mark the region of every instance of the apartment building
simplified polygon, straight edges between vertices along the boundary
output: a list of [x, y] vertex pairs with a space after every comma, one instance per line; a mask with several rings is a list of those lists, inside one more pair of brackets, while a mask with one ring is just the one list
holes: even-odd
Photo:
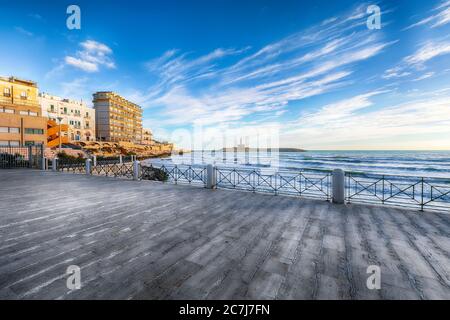
[[20, 79], [13, 77], [0, 77], [0, 146], [17, 146], [40, 145], [46, 145], [47, 139], [47, 119], [42, 116], [41, 109], [39, 105], [37, 84], [32, 81]]
[[154, 144], [153, 139], [152, 131], [149, 129], [144, 128], [142, 131], [142, 144], [145, 145], [150, 145]]
[[98, 141], [107, 141], [118, 142], [122, 141], [131, 142], [139, 144], [142, 143], [142, 108], [113, 92], [98, 92], [93, 95], [93, 99], [96, 121], [96, 134]]
[[55, 123], [59, 124], [59, 119], [61, 119], [61, 124], [69, 126], [67, 134], [69, 142], [88, 141], [95, 141], [95, 113], [94, 109], [89, 107], [81, 101], [77, 101], [65, 98], [62, 98], [45, 93], [39, 94], [39, 99], [43, 115], [54, 121]]

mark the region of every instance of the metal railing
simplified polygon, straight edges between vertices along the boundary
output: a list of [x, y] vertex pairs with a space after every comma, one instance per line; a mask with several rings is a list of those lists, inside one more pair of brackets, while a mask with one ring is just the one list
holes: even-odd
[[86, 171], [86, 164], [85, 160], [80, 158], [81, 159], [57, 159], [57, 165], [56, 167], [57, 171], [65, 172], [80, 173], [85, 173]]
[[146, 180], [154, 180], [167, 182], [186, 184], [198, 185], [206, 187], [206, 168], [202, 166], [191, 166], [189, 165], [180, 167], [176, 165], [170, 166], [164, 165], [156, 166], [152, 164], [148, 165], [141, 166], [140, 175], [139, 179]]
[[322, 170], [279, 171], [272, 174], [265, 174], [258, 170], [247, 170], [238, 168], [216, 168], [216, 184], [218, 188], [238, 189], [247, 191], [278, 194], [313, 197], [327, 200], [331, 200], [331, 171]]
[[346, 200], [348, 203], [353, 202], [363, 202], [388, 205], [417, 208], [423, 211], [424, 209], [445, 210], [450, 210], [450, 179], [440, 178], [431, 178], [407, 176], [387, 175], [356, 173], [346, 173]]
[[175, 165], [157, 164], [141, 165], [137, 162], [125, 163], [99, 163], [95, 165], [88, 159], [89, 166], [83, 161], [58, 161], [58, 170], [97, 175], [119, 177], [138, 180], [153, 180], [178, 184], [184, 184], [195, 185], [208, 188], [219, 188], [243, 190], [253, 192], [297, 196], [320, 199], [337, 203], [343, 203], [344, 199], [348, 203], [369, 203], [420, 209], [421, 210], [431, 210], [450, 211], [450, 178], [432, 178], [347, 172], [345, 176], [341, 169], [334, 171], [315, 169], [270, 172], [266, 170], [192, 165]]
[[94, 175], [106, 176], [115, 177], [133, 178], [133, 167], [132, 163], [124, 163], [120, 164], [120, 163], [107, 164], [97, 163], [97, 165], [91, 167], [91, 174]]
[[40, 168], [42, 159], [42, 147], [40, 146], [16, 147], [12, 146], [0, 146], [0, 169], [26, 168]]
[[[98, 157], [96, 161], [98, 165], [99, 164], [119, 164], [120, 162], [120, 157]], [[122, 163], [127, 163], [132, 162], [132, 157], [130, 156], [122, 156]]]

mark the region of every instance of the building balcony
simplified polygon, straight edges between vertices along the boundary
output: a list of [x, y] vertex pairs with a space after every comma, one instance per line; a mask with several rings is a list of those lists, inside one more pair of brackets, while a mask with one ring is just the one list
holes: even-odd
[[9, 106], [23, 106], [36, 107], [40, 107], [38, 102], [36, 101], [31, 100], [27, 99], [16, 99], [10, 96], [1, 95], [0, 98], [0, 102], [2, 105]]

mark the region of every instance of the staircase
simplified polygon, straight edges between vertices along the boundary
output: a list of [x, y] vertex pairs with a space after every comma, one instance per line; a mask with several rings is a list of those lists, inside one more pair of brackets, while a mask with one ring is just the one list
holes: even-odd
[[47, 120], [47, 146], [51, 148], [53, 148], [59, 146], [60, 141], [59, 136], [60, 131], [61, 133], [61, 144], [68, 143], [69, 143], [68, 134], [68, 124], [64, 124], [58, 125], [55, 121], [51, 120]]

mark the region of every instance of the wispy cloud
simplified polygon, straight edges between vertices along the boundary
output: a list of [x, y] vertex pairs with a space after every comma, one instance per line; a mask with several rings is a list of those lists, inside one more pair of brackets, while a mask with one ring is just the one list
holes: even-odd
[[436, 73], [434, 72], [428, 72], [412, 80], [413, 81], [419, 81], [430, 78], [431, 77]]
[[423, 45], [413, 54], [409, 56], [405, 57], [404, 61], [409, 64], [422, 64], [438, 56], [448, 54], [450, 53], [450, 41], [443, 41], [439, 42], [433, 41], [429, 41]]
[[[375, 96], [388, 92], [371, 92], [353, 97], [325, 106], [310, 114], [303, 115], [298, 121], [288, 124], [288, 130], [283, 134], [282, 141], [300, 141], [302, 146], [309, 148], [344, 148], [374, 148], [378, 149], [391, 148], [401, 149], [410, 148], [426, 148], [426, 144], [417, 141], [411, 145], [411, 136], [432, 134], [446, 136], [448, 139], [450, 120], [450, 98], [448, 90], [439, 92], [427, 92], [424, 97], [401, 104], [379, 108], [371, 99]], [[450, 139], [445, 146], [450, 147]]]
[[389, 46], [396, 43], [383, 41], [381, 33], [371, 33], [365, 26], [365, 7], [362, 6], [340, 17], [333, 17], [317, 25], [255, 50], [248, 47], [240, 49], [218, 49], [199, 57], [191, 58], [195, 53], [183, 53], [176, 50], [170, 50], [146, 63], [146, 70], [159, 80], [146, 92], [134, 95], [146, 107], [163, 107], [164, 124], [200, 123], [206, 125], [240, 121], [249, 116], [264, 117], [269, 114], [280, 116], [284, 114], [289, 103], [326, 93], [351, 83], [349, 76], [353, 74], [355, 65], [379, 54]]
[[22, 34], [30, 37], [33, 36], [33, 33], [27, 30], [22, 27], [20, 27], [16, 26], [15, 29], [18, 32]]
[[29, 16], [28, 17], [32, 18], [39, 21], [44, 21], [44, 19], [40, 14], [36, 13], [31, 13], [27, 15]]
[[113, 52], [111, 48], [104, 44], [93, 40], [86, 40], [88, 41], [81, 42], [80, 45], [83, 49], [76, 52], [75, 56], [66, 56], [64, 60], [66, 64], [90, 73], [99, 71], [101, 66], [103, 66], [109, 69], [117, 68], [111, 56]]
[[450, 1], [446, 0], [432, 10], [432, 15], [422, 19], [419, 21], [403, 29], [405, 30], [424, 25], [428, 25], [432, 28], [440, 27], [449, 23], [450, 23]]
[[398, 67], [391, 68], [386, 70], [383, 75], [382, 77], [385, 79], [400, 78], [405, 77], [411, 74], [411, 72], [404, 71], [401, 67], [397, 66]]

